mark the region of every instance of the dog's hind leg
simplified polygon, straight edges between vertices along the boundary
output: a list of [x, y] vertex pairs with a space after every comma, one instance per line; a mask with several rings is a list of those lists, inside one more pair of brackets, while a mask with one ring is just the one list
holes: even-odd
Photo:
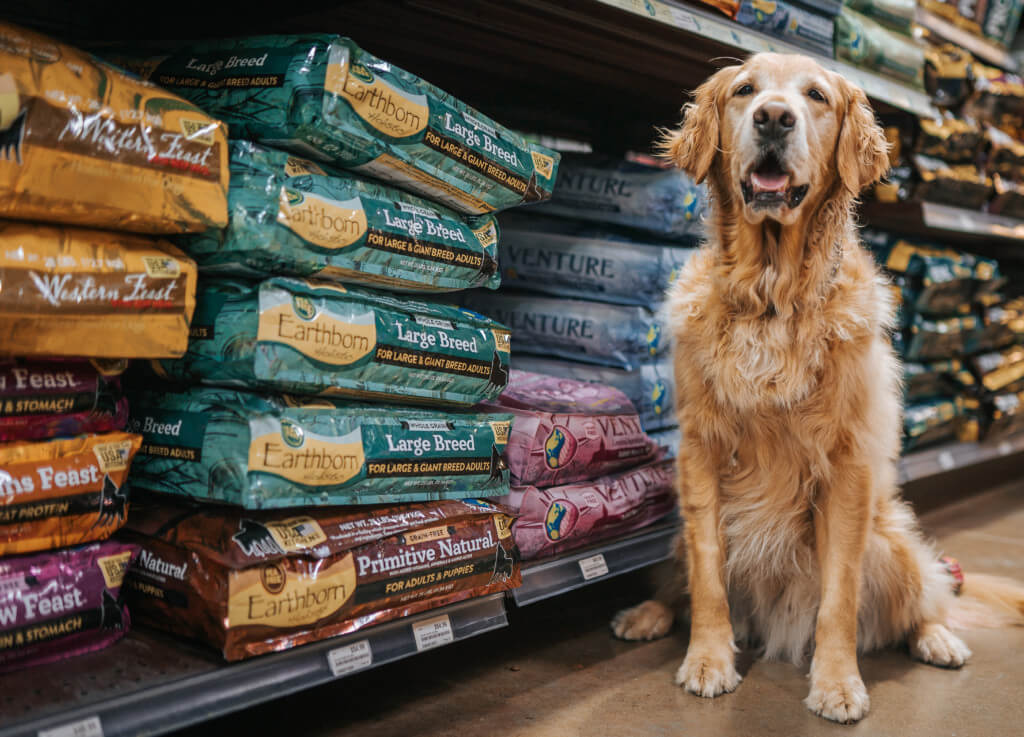
[[957, 668], [963, 666], [972, 654], [966, 644], [943, 624], [935, 622], [926, 622], [921, 625], [911, 632], [908, 641], [909, 648], [913, 657], [926, 663], [942, 667]]
[[655, 596], [651, 599], [617, 613], [612, 620], [611, 626], [614, 636], [627, 640], [651, 640], [663, 637], [670, 631], [685, 590], [685, 570], [682, 564], [685, 553], [685, 542], [681, 534], [676, 536], [673, 546], [673, 560], [669, 571], [661, 572]]

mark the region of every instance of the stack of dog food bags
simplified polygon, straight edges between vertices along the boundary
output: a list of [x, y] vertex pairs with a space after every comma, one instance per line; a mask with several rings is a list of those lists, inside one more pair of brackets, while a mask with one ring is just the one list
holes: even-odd
[[[676, 423], [673, 401], [673, 375], [663, 313], [666, 291], [692, 254], [702, 231], [701, 218], [706, 208], [706, 192], [680, 171], [660, 168], [649, 161], [621, 161], [582, 156], [563, 159], [553, 200], [527, 213], [503, 216], [501, 250], [503, 286], [497, 296], [478, 290], [470, 295], [466, 304], [509, 325], [517, 334], [516, 368], [557, 376], [612, 385], [624, 392], [635, 405], [646, 432], [670, 432]], [[678, 444], [674, 437], [663, 439], [674, 454]]]
[[700, 0], [705, 4], [713, 7], [745, 26], [780, 39], [811, 52], [831, 57], [833, 53], [833, 26], [835, 16], [839, 13], [843, 3], [839, 0], [774, 0], [768, 3], [761, 0]]
[[227, 227], [177, 239], [198, 264], [202, 280], [189, 348], [181, 359], [154, 361], [153, 372], [133, 396], [132, 423], [144, 438], [133, 481], [149, 501], [135, 510], [128, 535], [143, 548], [128, 581], [129, 599], [140, 621], [209, 642], [233, 660], [339, 634], [443, 604], [514, 587], [521, 581], [509, 510], [479, 498], [507, 496], [509, 474], [505, 458], [512, 415], [469, 410], [478, 402], [496, 399], [509, 380], [510, 330], [476, 312], [445, 304], [445, 294], [473, 287], [497, 289], [499, 228], [493, 211], [550, 197], [559, 155], [523, 139], [450, 95], [336, 35], [310, 35], [211, 41], [175, 48], [158, 57], [124, 63], [228, 122], [232, 134]]
[[661, 519], [675, 508], [675, 461], [643, 431], [637, 411], [627, 397], [614, 387], [513, 369], [508, 389], [487, 407], [494, 412], [511, 412], [515, 416], [507, 454], [512, 484], [511, 494], [502, 500], [518, 514], [513, 530], [524, 559], [545, 557], [638, 530]]
[[162, 236], [226, 224], [227, 170], [226, 127], [184, 100], [126, 75], [84, 53], [37, 34], [0, 23], [0, 352], [0, 642], [0, 672], [101, 649], [121, 639], [130, 625], [120, 588], [135, 547], [108, 538], [125, 523], [130, 508], [127, 478], [142, 440], [124, 429], [129, 414], [120, 379], [129, 358], [169, 358], [185, 352], [196, 289], [196, 265]]
[[996, 437], [1016, 429], [1020, 391], [1024, 386], [1024, 358], [1019, 345], [1024, 339], [1024, 300], [1007, 298], [1002, 291], [1006, 283], [995, 261], [959, 251], [920, 244], [885, 234], [866, 232], [865, 237], [881, 264], [891, 273], [894, 294], [900, 305], [898, 330], [894, 341], [904, 360], [906, 406], [904, 420], [906, 450], [956, 437], [962, 440]]

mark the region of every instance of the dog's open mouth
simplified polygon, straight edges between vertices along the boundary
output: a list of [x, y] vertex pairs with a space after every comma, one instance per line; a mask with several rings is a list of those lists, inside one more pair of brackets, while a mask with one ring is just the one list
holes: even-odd
[[761, 158], [758, 164], [751, 171], [741, 185], [744, 202], [756, 208], [776, 208], [784, 206], [795, 208], [801, 203], [808, 191], [808, 185], [791, 186], [791, 177], [774, 151], [768, 151]]

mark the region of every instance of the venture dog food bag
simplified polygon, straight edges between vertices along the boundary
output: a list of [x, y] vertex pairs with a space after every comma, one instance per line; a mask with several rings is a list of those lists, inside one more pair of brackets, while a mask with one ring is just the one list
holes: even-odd
[[43, 361], [0, 359], [0, 442], [38, 439], [123, 429], [128, 415], [128, 403], [121, 390], [120, 375], [128, 364], [123, 361], [109, 361], [55, 360]]
[[298, 393], [461, 405], [470, 405], [497, 395], [507, 383], [510, 352], [509, 329], [485, 317], [457, 308], [392, 297], [384, 293], [321, 282], [276, 278], [255, 285], [243, 282], [206, 280], [199, 296], [199, 306], [187, 355], [180, 360], [154, 363], [157, 372], [176, 379]]
[[85, 53], [35, 33], [0, 22], [0, 216], [153, 233], [188, 232], [227, 224], [226, 196], [228, 183], [226, 127], [193, 105], [146, 82], [135, 79]]
[[549, 198], [556, 179], [559, 154], [528, 141], [431, 84], [360, 49], [353, 41], [336, 35], [320, 34], [304, 36], [270, 36], [197, 42], [133, 67], [157, 83], [182, 95], [228, 122], [233, 136], [255, 140], [335, 164], [386, 181], [465, 213], [480, 214]]
[[179, 242], [205, 272], [256, 278], [285, 275], [358, 283], [411, 292], [443, 292], [483, 286], [496, 289], [500, 282], [497, 266], [498, 226], [493, 216], [466, 216], [388, 186], [344, 174], [330, 173], [315, 163], [278, 151], [268, 150], [244, 141], [232, 143], [229, 228], [181, 238]]
[[707, 195], [704, 185], [697, 185], [683, 172], [673, 169], [664, 169], [630, 161], [617, 161], [596, 157], [566, 157], [560, 166], [558, 184], [551, 202], [538, 209], [538, 213], [564, 216], [595, 222], [631, 227], [670, 239], [699, 238], [704, 234], [701, 219], [707, 208]]
[[678, 427], [671, 428], [650, 433], [650, 437], [658, 444], [666, 456], [670, 458], [677, 458], [681, 440], [681, 434]]
[[823, 15], [808, 11], [796, 4], [782, 0], [742, 0], [735, 18], [738, 23], [776, 37], [805, 49], [831, 58], [833, 53], [833, 17]]
[[633, 371], [647, 360], [664, 352], [667, 348], [668, 338], [657, 315], [648, 308], [635, 305], [616, 305], [587, 301], [541, 297], [525, 293], [488, 293], [476, 291], [468, 293], [462, 298], [466, 306], [490, 316], [508, 326], [517, 336], [517, 351], [593, 363]]
[[675, 460], [662, 458], [617, 474], [592, 481], [539, 489], [533, 486], [514, 487], [503, 502], [519, 515], [513, 527], [517, 545], [524, 560], [549, 556], [643, 528], [663, 517], [676, 507]]
[[923, 48], [911, 39], [892, 32], [874, 21], [845, 6], [835, 21], [834, 38], [835, 58], [901, 80], [919, 88], [923, 87], [925, 59]]
[[195, 305], [196, 265], [170, 244], [129, 234], [11, 222], [0, 223], [0, 354], [18, 356], [81, 356], [94, 358], [169, 357], [182, 355], [187, 347], [189, 326]]
[[508, 487], [508, 471], [503, 456], [509, 436], [511, 415], [454, 413], [356, 404], [319, 398], [268, 397], [227, 389], [197, 388], [179, 393], [163, 391], [133, 394], [130, 427], [143, 435], [143, 443], [131, 477], [135, 487], [252, 508], [269, 508], [307, 505], [387, 503], [461, 497]]
[[483, 501], [472, 499], [387, 507], [314, 509], [276, 513], [189, 507], [163, 503], [133, 511], [130, 535], [142, 548], [127, 581], [127, 599], [137, 620], [179, 635], [200, 639], [220, 649], [228, 660], [241, 659], [359, 630], [369, 626], [461, 600], [514, 588], [522, 583], [508, 509]]
[[115, 541], [107, 541], [48, 553], [0, 558], [0, 672], [52, 662], [102, 649], [121, 639], [129, 630], [130, 618], [120, 596], [125, 573], [136, 550], [132, 545]]
[[673, 371], [671, 359], [666, 356], [646, 361], [632, 371], [576, 362], [517, 354], [514, 361], [516, 369], [587, 382], [609, 385], [623, 392], [629, 399], [638, 412], [643, 429], [648, 432], [676, 424]]
[[625, 395], [613, 387], [514, 370], [507, 390], [495, 402], [484, 405], [495, 411], [512, 412], [514, 419], [507, 454], [512, 483], [516, 485], [548, 486], [595, 478], [649, 460], [655, 453], [656, 445], [644, 432], [634, 408]]
[[666, 290], [673, 282], [695, 249], [630, 242], [626, 243], [604, 238], [557, 234], [531, 229], [504, 228], [500, 246], [503, 279], [506, 286], [523, 288], [550, 294], [615, 303], [656, 307], [663, 302]]
[[0, 555], [31, 552], [73, 545], [107, 538], [125, 522], [129, 499], [125, 481], [133, 458], [141, 443], [140, 436], [119, 432], [37, 442], [25, 442], [0, 445]]

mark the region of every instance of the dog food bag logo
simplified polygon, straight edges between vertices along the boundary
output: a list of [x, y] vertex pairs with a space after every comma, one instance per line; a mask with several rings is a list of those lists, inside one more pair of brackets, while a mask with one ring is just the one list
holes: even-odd
[[342, 44], [334, 44], [331, 48], [328, 67], [324, 84], [325, 90], [345, 101], [360, 118], [382, 134], [391, 138], [406, 138], [420, 133], [426, 129], [429, 121], [430, 111], [427, 96], [400, 89], [374, 74], [366, 65], [351, 62], [350, 50]]
[[260, 292], [260, 312], [257, 337], [260, 342], [282, 344], [310, 358], [325, 364], [336, 366], [350, 365], [371, 354], [377, 342], [376, 315], [372, 309], [357, 313], [358, 305], [347, 315], [335, 314], [322, 304], [318, 308], [313, 299], [303, 294], [294, 295], [284, 290], [272, 287], [261, 287]]
[[657, 379], [654, 383], [651, 393], [651, 398], [654, 412], [657, 416], [663, 414], [665, 410], [666, 399], [668, 394], [666, 385], [664, 381]]
[[367, 217], [362, 201], [358, 197], [341, 201], [284, 187], [281, 189], [277, 221], [307, 242], [325, 249], [340, 249], [358, 242], [365, 237], [368, 228]]
[[651, 323], [646, 334], [646, 342], [649, 354], [653, 356], [657, 354], [659, 347], [661, 335], [661, 327], [656, 323]]
[[555, 470], [561, 468], [571, 461], [575, 455], [578, 445], [578, 441], [566, 427], [561, 425], [555, 425], [545, 440], [544, 447], [545, 464], [548, 469]]
[[270, 474], [308, 487], [335, 487], [343, 485], [360, 474], [364, 468], [365, 456], [361, 430], [357, 428], [344, 435], [331, 437], [314, 433], [290, 420], [263, 416], [250, 420], [250, 441], [248, 461], [250, 471]]
[[[356, 572], [351, 552], [329, 566], [288, 572], [282, 563], [258, 565], [230, 573], [227, 624], [228, 628], [244, 626], [262, 626], [278, 628], [290, 628], [312, 624], [337, 614], [351, 599], [356, 589]], [[278, 570], [268, 571], [268, 565]]]
[[546, 537], [553, 542], [558, 542], [565, 539], [573, 530], [580, 516], [578, 508], [568, 500], [560, 499], [552, 502], [549, 507], [545, 516], [544, 527]]

